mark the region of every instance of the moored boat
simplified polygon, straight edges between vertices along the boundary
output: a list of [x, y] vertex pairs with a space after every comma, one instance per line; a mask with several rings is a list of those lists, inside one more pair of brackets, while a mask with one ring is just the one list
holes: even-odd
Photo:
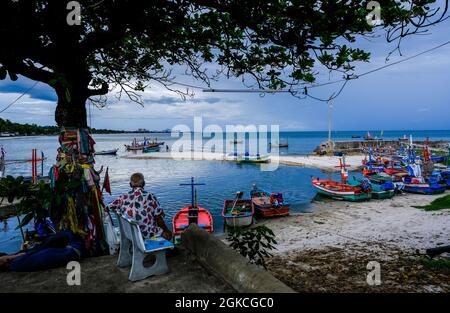
[[282, 193], [269, 193], [258, 189], [255, 184], [250, 192], [253, 209], [255, 213], [261, 215], [262, 217], [266, 217], [285, 216], [289, 215], [289, 211], [290, 207], [289, 204], [285, 203], [283, 197]]
[[286, 148], [290, 145], [289, 144], [287, 140], [285, 142], [281, 142], [271, 143], [270, 144], [271, 147]]
[[318, 193], [325, 196], [335, 199], [339, 200], [356, 201], [362, 201], [371, 199], [371, 194], [370, 190], [365, 190], [360, 186], [352, 186], [348, 184], [330, 180], [322, 180], [318, 178], [312, 178], [312, 182]]
[[143, 148], [142, 152], [144, 153], [159, 152], [161, 148], [158, 146], [156, 147], [149, 147]]
[[178, 238], [181, 234], [184, 231], [188, 228], [189, 224], [189, 218], [190, 212], [195, 212], [198, 216], [197, 225], [202, 228], [209, 233], [213, 233], [214, 229], [213, 228], [213, 219], [209, 211], [202, 207], [198, 206], [192, 210], [192, 205], [188, 205], [177, 212], [173, 218], [172, 222], [173, 226], [173, 234], [175, 238]]
[[424, 194], [437, 194], [444, 193], [447, 187], [446, 184], [431, 178], [425, 179], [422, 177], [404, 177], [404, 191], [411, 193]]
[[[368, 178], [365, 178], [370, 185], [371, 194], [371, 198], [376, 199], [387, 199], [392, 198], [395, 194], [395, 187], [393, 183], [391, 182], [386, 182], [382, 184], [372, 184], [369, 180]], [[347, 182], [349, 185], [356, 186], [360, 186], [363, 184], [363, 180], [353, 179], [348, 179]]]
[[131, 151], [135, 151], [142, 150], [146, 148], [150, 148], [159, 147], [159, 144], [154, 143], [156, 144], [139, 145], [126, 145], [125, 144], [126, 150]]
[[250, 226], [253, 222], [253, 218], [254, 212], [251, 200], [235, 199], [237, 200], [225, 200], [223, 205], [222, 216], [224, 219], [227, 226], [232, 227], [241, 227]]
[[390, 175], [386, 173], [382, 172], [381, 173], [377, 173], [365, 175], [366, 178], [371, 182], [372, 186], [379, 185], [389, 184], [393, 184], [395, 192], [400, 193], [403, 188], [404, 188], [403, 177], [404, 175], [396, 174], [398, 175]]
[[119, 149], [117, 148], [118, 149], [106, 150], [98, 151], [93, 154], [97, 155], [116, 155]]
[[241, 163], [268, 163], [270, 162], [270, 158], [267, 156], [262, 156], [258, 154], [256, 155], [252, 155], [246, 154], [244, 155], [238, 155], [236, 158], [236, 162]]
[[212, 216], [208, 210], [202, 207], [197, 204], [197, 193], [195, 188], [194, 190], [194, 186], [205, 185], [200, 183], [194, 183], [194, 179], [192, 176], [190, 184], [180, 184], [180, 186], [191, 186], [191, 204], [184, 207], [177, 212], [173, 218], [172, 222], [174, 241], [175, 242], [179, 241], [181, 233], [187, 229], [191, 223], [197, 224], [201, 228], [203, 228], [206, 232], [211, 233], [214, 231], [213, 222]]

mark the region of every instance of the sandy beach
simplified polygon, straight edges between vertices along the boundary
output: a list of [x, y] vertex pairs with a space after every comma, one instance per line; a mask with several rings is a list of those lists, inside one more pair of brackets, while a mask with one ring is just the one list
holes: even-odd
[[[335, 156], [325, 156], [307, 155], [303, 156], [295, 155], [278, 155], [280, 156], [270, 155], [269, 157], [272, 164], [277, 162], [280, 164], [286, 165], [321, 169], [327, 171], [339, 171], [339, 157]], [[161, 159], [188, 160], [221, 161], [227, 161], [234, 162], [236, 158], [223, 153], [207, 152], [157, 152], [155, 153], [151, 153], [125, 156], [124, 158], [137, 160], [154, 159]], [[352, 155], [346, 157], [346, 163], [349, 170], [359, 170], [362, 166], [362, 160], [364, 159], [364, 155]]]
[[[388, 200], [372, 200], [368, 202], [353, 203], [336, 201], [312, 203], [314, 213], [302, 213], [283, 218], [261, 222], [274, 230], [278, 243], [274, 256], [269, 262], [269, 269], [280, 279], [298, 291], [398, 291], [441, 292], [450, 290], [450, 273], [428, 270], [422, 264], [425, 249], [437, 247], [450, 244], [450, 209], [435, 211], [426, 211], [413, 207], [427, 204], [442, 195], [430, 196], [403, 194]], [[380, 286], [368, 286], [365, 280], [367, 272], [366, 265], [371, 260], [379, 262], [383, 271], [384, 284]]]

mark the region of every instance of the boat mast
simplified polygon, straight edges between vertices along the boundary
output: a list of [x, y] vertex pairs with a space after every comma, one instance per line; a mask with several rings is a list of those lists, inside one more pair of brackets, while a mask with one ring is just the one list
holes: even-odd
[[187, 184], [180, 184], [180, 186], [191, 186], [191, 204], [189, 207], [188, 212], [188, 216], [189, 224], [194, 223], [194, 224], [198, 224], [198, 208], [196, 202], [196, 192], [194, 188], [194, 186], [205, 185], [204, 183], [194, 183], [194, 177], [191, 177], [191, 183]]

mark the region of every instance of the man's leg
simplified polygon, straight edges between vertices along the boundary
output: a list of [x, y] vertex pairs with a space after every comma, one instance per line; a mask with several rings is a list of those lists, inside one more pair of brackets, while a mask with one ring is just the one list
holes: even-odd
[[66, 266], [68, 262], [73, 261], [79, 261], [80, 257], [76, 250], [71, 247], [67, 247], [63, 248], [48, 248], [29, 254], [25, 254], [9, 262], [9, 268], [11, 271], [24, 272], [30, 272], [37, 271]]

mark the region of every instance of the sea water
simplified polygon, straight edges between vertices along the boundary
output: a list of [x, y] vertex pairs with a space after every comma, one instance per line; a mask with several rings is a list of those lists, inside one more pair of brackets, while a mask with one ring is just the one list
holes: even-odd
[[[178, 184], [190, 182], [190, 177], [194, 177], [196, 181], [206, 185], [197, 187], [199, 205], [208, 209], [213, 214], [215, 231], [223, 232], [223, 223], [221, 211], [225, 199], [234, 199], [236, 191], [244, 191], [244, 197], [248, 198], [252, 183], [269, 192], [283, 192], [286, 201], [291, 204], [292, 212], [302, 212], [310, 210], [309, 204], [315, 195], [315, 190], [310, 181], [311, 175], [323, 178], [338, 178], [337, 174], [331, 175], [320, 170], [280, 165], [275, 172], [262, 172], [258, 164], [237, 164], [232, 162], [214, 161], [179, 161], [163, 159], [153, 159], [139, 160], [122, 158], [123, 156], [140, 152], [126, 152], [123, 144], [129, 144], [135, 138], [142, 140], [144, 136], [158, 139], [170, 146], [176, 139], [167, 134], [109, 134], [107, 135], [94, 135], [97, 151], [119, 148], [118, 156], [96, 156], [96, 170], [102, 166], [109, 167], [112, 195], [104, 193], [105, 202], [109, 203], [115, 198], [129, 189], [129, 176], [135, 172], [142, 172], [146, 180], [146, 190], [155, 193], [166, 213], [167, 223], [171, 224], [172, 217], [181, 208], [190, 203], [191, 199], [190, 188]], [[42, 171], [46, 175], [55, 161], [58, 140], [56, 136], [37, 136], [33, 137], [0, 138], [0, 143], [6, 151], [6, 160], [14, 163], [7, 164], [6, 175], [21, 176], [31, 176], [31, 163], [14, 162], [16, 160], [31, 159], [31, 152], [33, 148], [43, 152], [46, 158], [42, 165], [38, 164], [38, 172]], [[280, 148], [280, 153], [296, 155], [310, 153], [318, 145], [327, 139], [327, 132], [280, 132], [280, 142], [289, 141], [289, 148]], [[7, 220], [7, 227], [0, 226], [0, 252], [13, 252], [20, 248], [21, 238], [20, 231], [15, 228], [17, 223], [15, 217]], [[412, 135], [415, 140], [422, 140], [428, 137], [432, 140], [450, 140], [450, 131], [385, 131], [383, 137], [387, 140]], [[364, 136], [365, 132], [333, 132], [333, 140], [351, 140], [353, 136]], [[380, 133], [372, 132], [372, 136], [380, 136]]]

